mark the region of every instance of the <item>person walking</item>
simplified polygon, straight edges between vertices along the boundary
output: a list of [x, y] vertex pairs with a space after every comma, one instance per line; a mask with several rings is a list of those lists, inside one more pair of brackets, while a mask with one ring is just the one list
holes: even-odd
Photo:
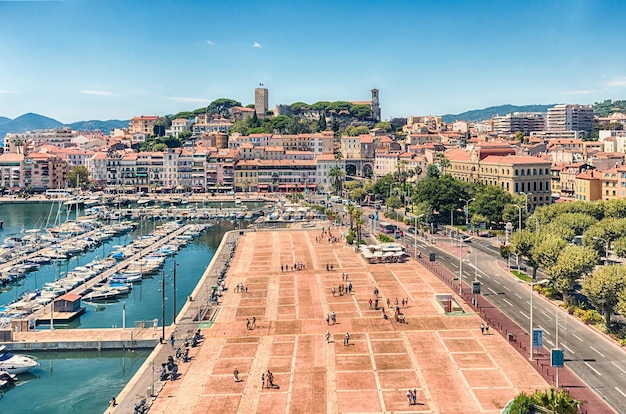
[[263, 390], [266, 386], [265, 378], [266, 378], [265, 372], [263, 372], [261, 377], [262, 381], [262, 388]]
[[482, 322], [480, 326], [481, 332], [481, 334], [484, 335], [485, 330], [485, 326]]
[[487, 324], [485, 324], [485, 334], [489, 335], [489, 325]]
[[371, 298], [370, 297], [368, 304], [369, 302], [369, 308], [371, 311], [372, 307], [373, 302]]
[[391, 307], [390, 303], [390, 299], [388, 298], [387, 297], [386, 302], [388, 308]]
[[175, 336], [172, 332], [170, 339], [170, 341], [172, 348], [173, 350], [175, 346]]
[[257, 317], [253, 316], [252, 321], [252, 327], [255, 328], [256, 326], [256, 318]]
[[329, 344], [330, 340], [331, 335], [329, 331], [330, 330], [327, 330], [325, 336], [327, 344], [328, 342]]
[[336, 315], [334, 311], [331, 314], [331, 319], [333, 323], [334, 326], [336, 323]]
[[327, 325], [330, 325], [330, 314], [328, 314], [327, 313], [326, 318]]
[[247, 330], [250, 330], [250, 323], [251, 323], [249, 319], [247, 319]]
[[239, 378], [239, 372], [237, 368], [238, 367], [235, 367], [233, 373], [234, 377], [234, 381], [236, 382], [240, 382], [241, 380]]
[[348, 332], [346, 332], [344, 340], [344, 346], [348, 346], [349, 345], [350, 335]]

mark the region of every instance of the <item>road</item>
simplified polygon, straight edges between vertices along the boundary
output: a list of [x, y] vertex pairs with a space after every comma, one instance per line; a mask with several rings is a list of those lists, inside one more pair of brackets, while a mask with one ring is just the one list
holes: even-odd
[[[558, 334], [558, 347], [564, 350], [566, 365], [601, 396], [607, 403], [620, 413], [626, 413], [626, 352], [616, 344], [541, 296], [535, 293], [533, 297], [533, 324], [535, 329], [539, 328], [543, 330], [544, 347], [551, 349], [556, 347]], [[500, 259], [499, 250], [487, 240], [475, 237], [463, 247], [463, 264], [462, 279], [465, 284], [471, 284], [475, 277], [480, 281], [483, 295], [511, 319], [528, 332], [530, 327], [531, 290], [529, 285], [520, 281], [497, 263]], [[457, 249], [448, 238], [437, 238], [438, 247], [421, 237], [417, 237], [417, 247], [424, 255], [436, 250], [438, 263], [458, 275], [460, 269], [458, 253], [453, 255], [438, 246], [447, 244], [453, 250]], [[405, 243], [412, 248], [416, 241], [413, 235], [405, 233]]]

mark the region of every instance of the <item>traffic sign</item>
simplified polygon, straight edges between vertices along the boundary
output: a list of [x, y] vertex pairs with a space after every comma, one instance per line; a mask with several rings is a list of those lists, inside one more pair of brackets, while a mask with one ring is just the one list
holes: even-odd
[[543, 332], [542, 329], [533, 329], [533, 347], [535, 348], [539, 348], [543, 346], [542, 340], [543, 336]]
[[551, 366], [554, 367], [564, 367], [564, 354], [563, 350], [559, 349], [552, 349], [551, 352]]

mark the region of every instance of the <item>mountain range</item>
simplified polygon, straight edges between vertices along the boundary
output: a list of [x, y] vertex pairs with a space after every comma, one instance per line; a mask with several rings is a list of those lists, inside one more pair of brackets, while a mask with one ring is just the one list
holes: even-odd
[[516, 112], [547, 112], [547, 108], [555, 106], [554, 104], [548, 105], [528, 105], [518, 106], [508, 104], [504, 105], [494, 106], [481, 109], [468, 111], [458, 114], [447, 114], [442, 116], [442, 121], [448, 123], [460, 120], [471, 122], [489, 120], [495, 115], [504, 115]]
[[64, 124], [54, 119], [37, 114], [32, 113], [28, 113], [13, 119], [0, 116], [0, 145], [3, 145], [4, 138], [7, 133], [18, 133], [35, 130], [69, 127], [73, 130], [100, 130], [107, 135], [111, 130], [128, 126], [130, 120], [112, 120], [102, 121], [98, 120], [80, 121], [68, 124]]

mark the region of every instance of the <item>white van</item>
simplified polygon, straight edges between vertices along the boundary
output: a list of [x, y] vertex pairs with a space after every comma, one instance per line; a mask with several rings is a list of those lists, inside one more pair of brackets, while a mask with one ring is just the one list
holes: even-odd
[[341, 201], [341, 197], [339, 196], [332, 196], [330, 199], [331, 202], [334, 203], [340, 203]]

